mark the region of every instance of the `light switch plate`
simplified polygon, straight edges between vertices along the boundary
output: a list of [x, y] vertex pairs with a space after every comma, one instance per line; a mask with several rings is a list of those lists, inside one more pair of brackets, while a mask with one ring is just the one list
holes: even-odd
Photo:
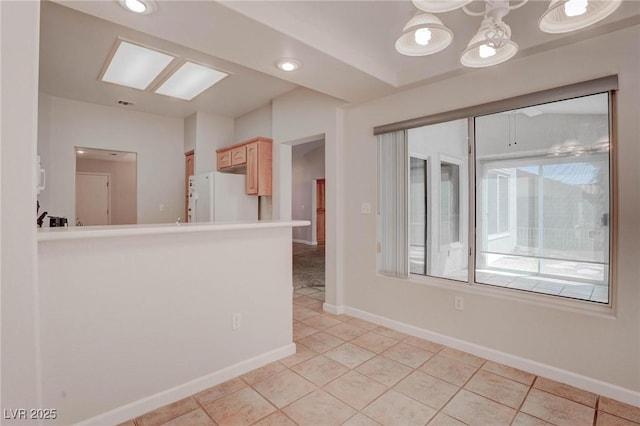
[[371, 204], [368, 202], [363, 202], [361, 205], [361, 214], [371, 214]]

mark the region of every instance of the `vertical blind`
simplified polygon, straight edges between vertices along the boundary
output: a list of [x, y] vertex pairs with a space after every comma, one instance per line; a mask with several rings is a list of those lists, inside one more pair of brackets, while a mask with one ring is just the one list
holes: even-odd
[[377, 135], [378, 153], [378, 249], [377, 263], [379, 273], [385, 275], [404, 278], [408, 277], [409, 266], [408, 243], [408, 216], [407, 207], [408, 173], [407, 135], [405, 130]]

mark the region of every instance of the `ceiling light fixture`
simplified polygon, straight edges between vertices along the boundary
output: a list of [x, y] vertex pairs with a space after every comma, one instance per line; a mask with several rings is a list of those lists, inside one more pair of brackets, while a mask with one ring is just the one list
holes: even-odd
[[301, 68], [302, 64], [299, 60], [292, 58], [282, 58], [276, 62], [276, 67], [281, 70], [287, 72], [289, 72], [297, 70]]
[[563, 33], [578, 30], [587, 27], [600, 21], [614, 12], [621, 4], [623, 0], [603, 0], [599, 1], [593, 0], [552, 0], [548, 8], [539, 20], [539, 28], [543, 31], [549, 33]]
[[187, 61], [164, 81], [155, 91], [156, 93], [173, 97], [189, 101], [191, 100], [218, 82], [229, 75], [229, 74], [201, 65]]
[[120, 40], [118, 40], [116, 49], [110, 59], [106, 68], [100, 78], [103, 81], [143, 90], [147, 88], [168, 65], [174, 60], [173, 56], [150, 49], [131, 43]]
[[154, 1], [150, 0], [117, 0], [126, 10], [140, 14], [150, 14], [156, 10], [156, 5]]
[[[487, 67], [502, 63], [513, 57], [518, 51], [518, 46], [511, 38], [511, 28], [502, 20], [510, 11], [525, 5], [529, 0], [512, 1], [508, 0], [484, 0], [484, 11], [480, 12], [471, 11], [466, 7], [472, 0], [412, 0], [413, 5], [424, 13], [417, 12], [405, 26], [401, 35], [394, 44], [399, 53], [409, 56], [420, 56], [433, 54], [442, 50], [450, 44], [454, 34], [432, 13], [442, 13], [461, 8], [467, 15], [484, 17], [479, 29], [459, 58], [461, 64], [468, 67]], [[596, 23], [610, 15], [620, 6], [622, 0], [551, 0], [548, 8], [539, 21], [539, 29], [548, 33], [560, 33], [578, 30]]]
[[474, 68], [492, 66], [506, 61], [515, 55], [518, 50], [517, 44], [511, 40], [511, 28], [506, 24], [498, 19], [487, 16], [482, 22], [480, 28], [476, 34], [471, 40], [460, 58], [460, 62], [465, 66]]
[[[102, 81], [190, 101], [230, 74], [180, 58], [119, 39], [109, 55], [99, 79]], [[131, 106], [134, 102], [123, 100], [118, 100], [118, 105]]]
[[403, 30], [403, 34], [398, 38], [395, 44], [396, 50], [401, 53], [408, 56], [422, 56], [436, 53], [446, 48], [453, 41], [453, 33], [443, 25], [439, 18], [429, 13], [425, 13], [417, 12], [414, 16], [405, 26]]
[[473, 0], [411, 0], [415, 7], [423, 11], [431, 13], [441, 13], [450, 11], [455, 10], [468, 4]]

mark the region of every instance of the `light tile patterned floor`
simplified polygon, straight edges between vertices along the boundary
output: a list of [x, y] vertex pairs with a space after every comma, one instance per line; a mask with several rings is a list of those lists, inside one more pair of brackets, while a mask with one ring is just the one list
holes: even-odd
[[296, 354], [139, 417], [123, 424], [127, 426], [184, 426], [247, 425], [274, 426], [391, 425], [404, 426], [417, 425], [442, 426], [470, 425], [493, 426], [509, 425], [520, 426], [552, 425], [565, 426], [640, 426], [640, 409], [582, 390], [502, 365], [450, 348], [344, 315], [333, 315], [322, 311], [323, 292], [306, 288], [294, 293], [294, 309], [293, 332], [297, 347]]

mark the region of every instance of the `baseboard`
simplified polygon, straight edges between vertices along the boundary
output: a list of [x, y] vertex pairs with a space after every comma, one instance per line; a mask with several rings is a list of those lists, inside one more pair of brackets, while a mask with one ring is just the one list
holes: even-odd
[[345, 313], [345, 306], [343, 305], [338, 306], [329, 304], [324, 302], [322, 306], [324, 311], [328, 312], [335, 315], [340, 315]]
[[335, 306], [324, 303], [323, 309], [332, 313], [343, 313], [417, 337], [425, 339], [451, 347], [480, 357], [488, 360], [506, 365], [543, 377], [573, 386], [635, 406], [640, 407], [640, 392], [638, 392], [562, 369], [479, 345], [407, 324], [361, 310], [346, 306]]
[[249, 359], [169, 389], [133, 402], [80, 422], [76, 426], [81, 426], [113, 424], [118, 424], [134, 418], [153, 410], [184, 398], [265, 365], [296, 353], [296, 345], [292, 343]]
[[313, 246], [317, 246], [319, 244], [316, 242], [306, 240], [294, 239], [292, 241], [295, 243], [300, 243]]

